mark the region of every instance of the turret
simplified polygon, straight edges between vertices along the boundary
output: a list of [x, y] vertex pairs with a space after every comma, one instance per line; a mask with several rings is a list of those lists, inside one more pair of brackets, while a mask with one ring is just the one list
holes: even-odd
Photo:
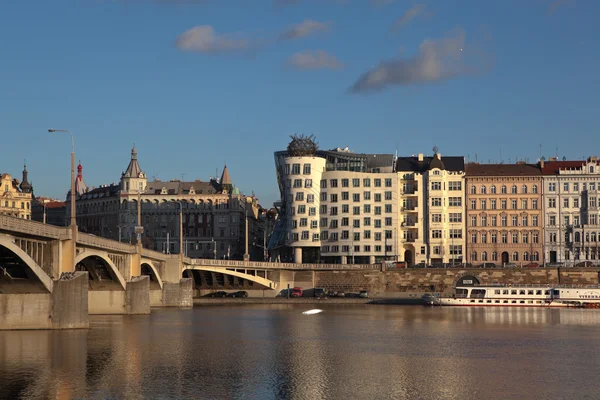
[[135, 145], [134, 145], [131, 151], [131, 157], [130, 162], [125, 172], [122, 173], [121, 182], [121, 191], [129, 193], [145, 192], [147, 184], [146, 174], [142, 171], [137, 159], [137, 151]]

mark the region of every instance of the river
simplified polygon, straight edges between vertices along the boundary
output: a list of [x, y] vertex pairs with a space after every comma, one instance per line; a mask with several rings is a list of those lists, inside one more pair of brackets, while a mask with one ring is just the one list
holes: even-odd
[[432, 308], [417, 306], [346, 305], [322, 305], [323, 314], [301, 315], [307, 305], [260, 305], [203, 306], [188, 310], [169, 309], [155, 310], [148, 316], [91, 316], [89, 330], [53, 331], [0, 331], [0, 398], [5, 399], [107, 399], [467, 399], [600, 399], [600, 310], [512, 308]]

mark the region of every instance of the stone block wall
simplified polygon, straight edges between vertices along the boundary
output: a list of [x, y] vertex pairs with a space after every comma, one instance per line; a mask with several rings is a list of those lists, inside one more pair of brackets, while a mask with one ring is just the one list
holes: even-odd
[[132, 278], [127, 284], [126, 291], [126, 314], [150, 314], [150, 280], [149, 276], [141, 276]]

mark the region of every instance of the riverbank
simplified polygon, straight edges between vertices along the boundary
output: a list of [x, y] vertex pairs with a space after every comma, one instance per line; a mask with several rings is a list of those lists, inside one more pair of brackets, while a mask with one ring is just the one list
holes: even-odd
[[302, 304], [313, 305], [336, 304], [362, 304], [385, 305], [422, 305], [420, 296], [418, 297], [388, 298], [296, 298], [292, 298], [288, 299], [284, 297], [258, 298], [194, 298], [193, 301], [194, 306], [218, 305], [269, 304]]

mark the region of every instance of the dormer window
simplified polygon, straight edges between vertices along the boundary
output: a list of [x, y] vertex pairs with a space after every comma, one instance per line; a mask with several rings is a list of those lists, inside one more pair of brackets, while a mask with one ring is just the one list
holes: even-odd
[[164, 187], [162, 187], [160, 195], [161, 194], [168, 194], [167, 189]]
[[590, 173], [594, 173], [594, 166], [589, 166], [589, 171]]

